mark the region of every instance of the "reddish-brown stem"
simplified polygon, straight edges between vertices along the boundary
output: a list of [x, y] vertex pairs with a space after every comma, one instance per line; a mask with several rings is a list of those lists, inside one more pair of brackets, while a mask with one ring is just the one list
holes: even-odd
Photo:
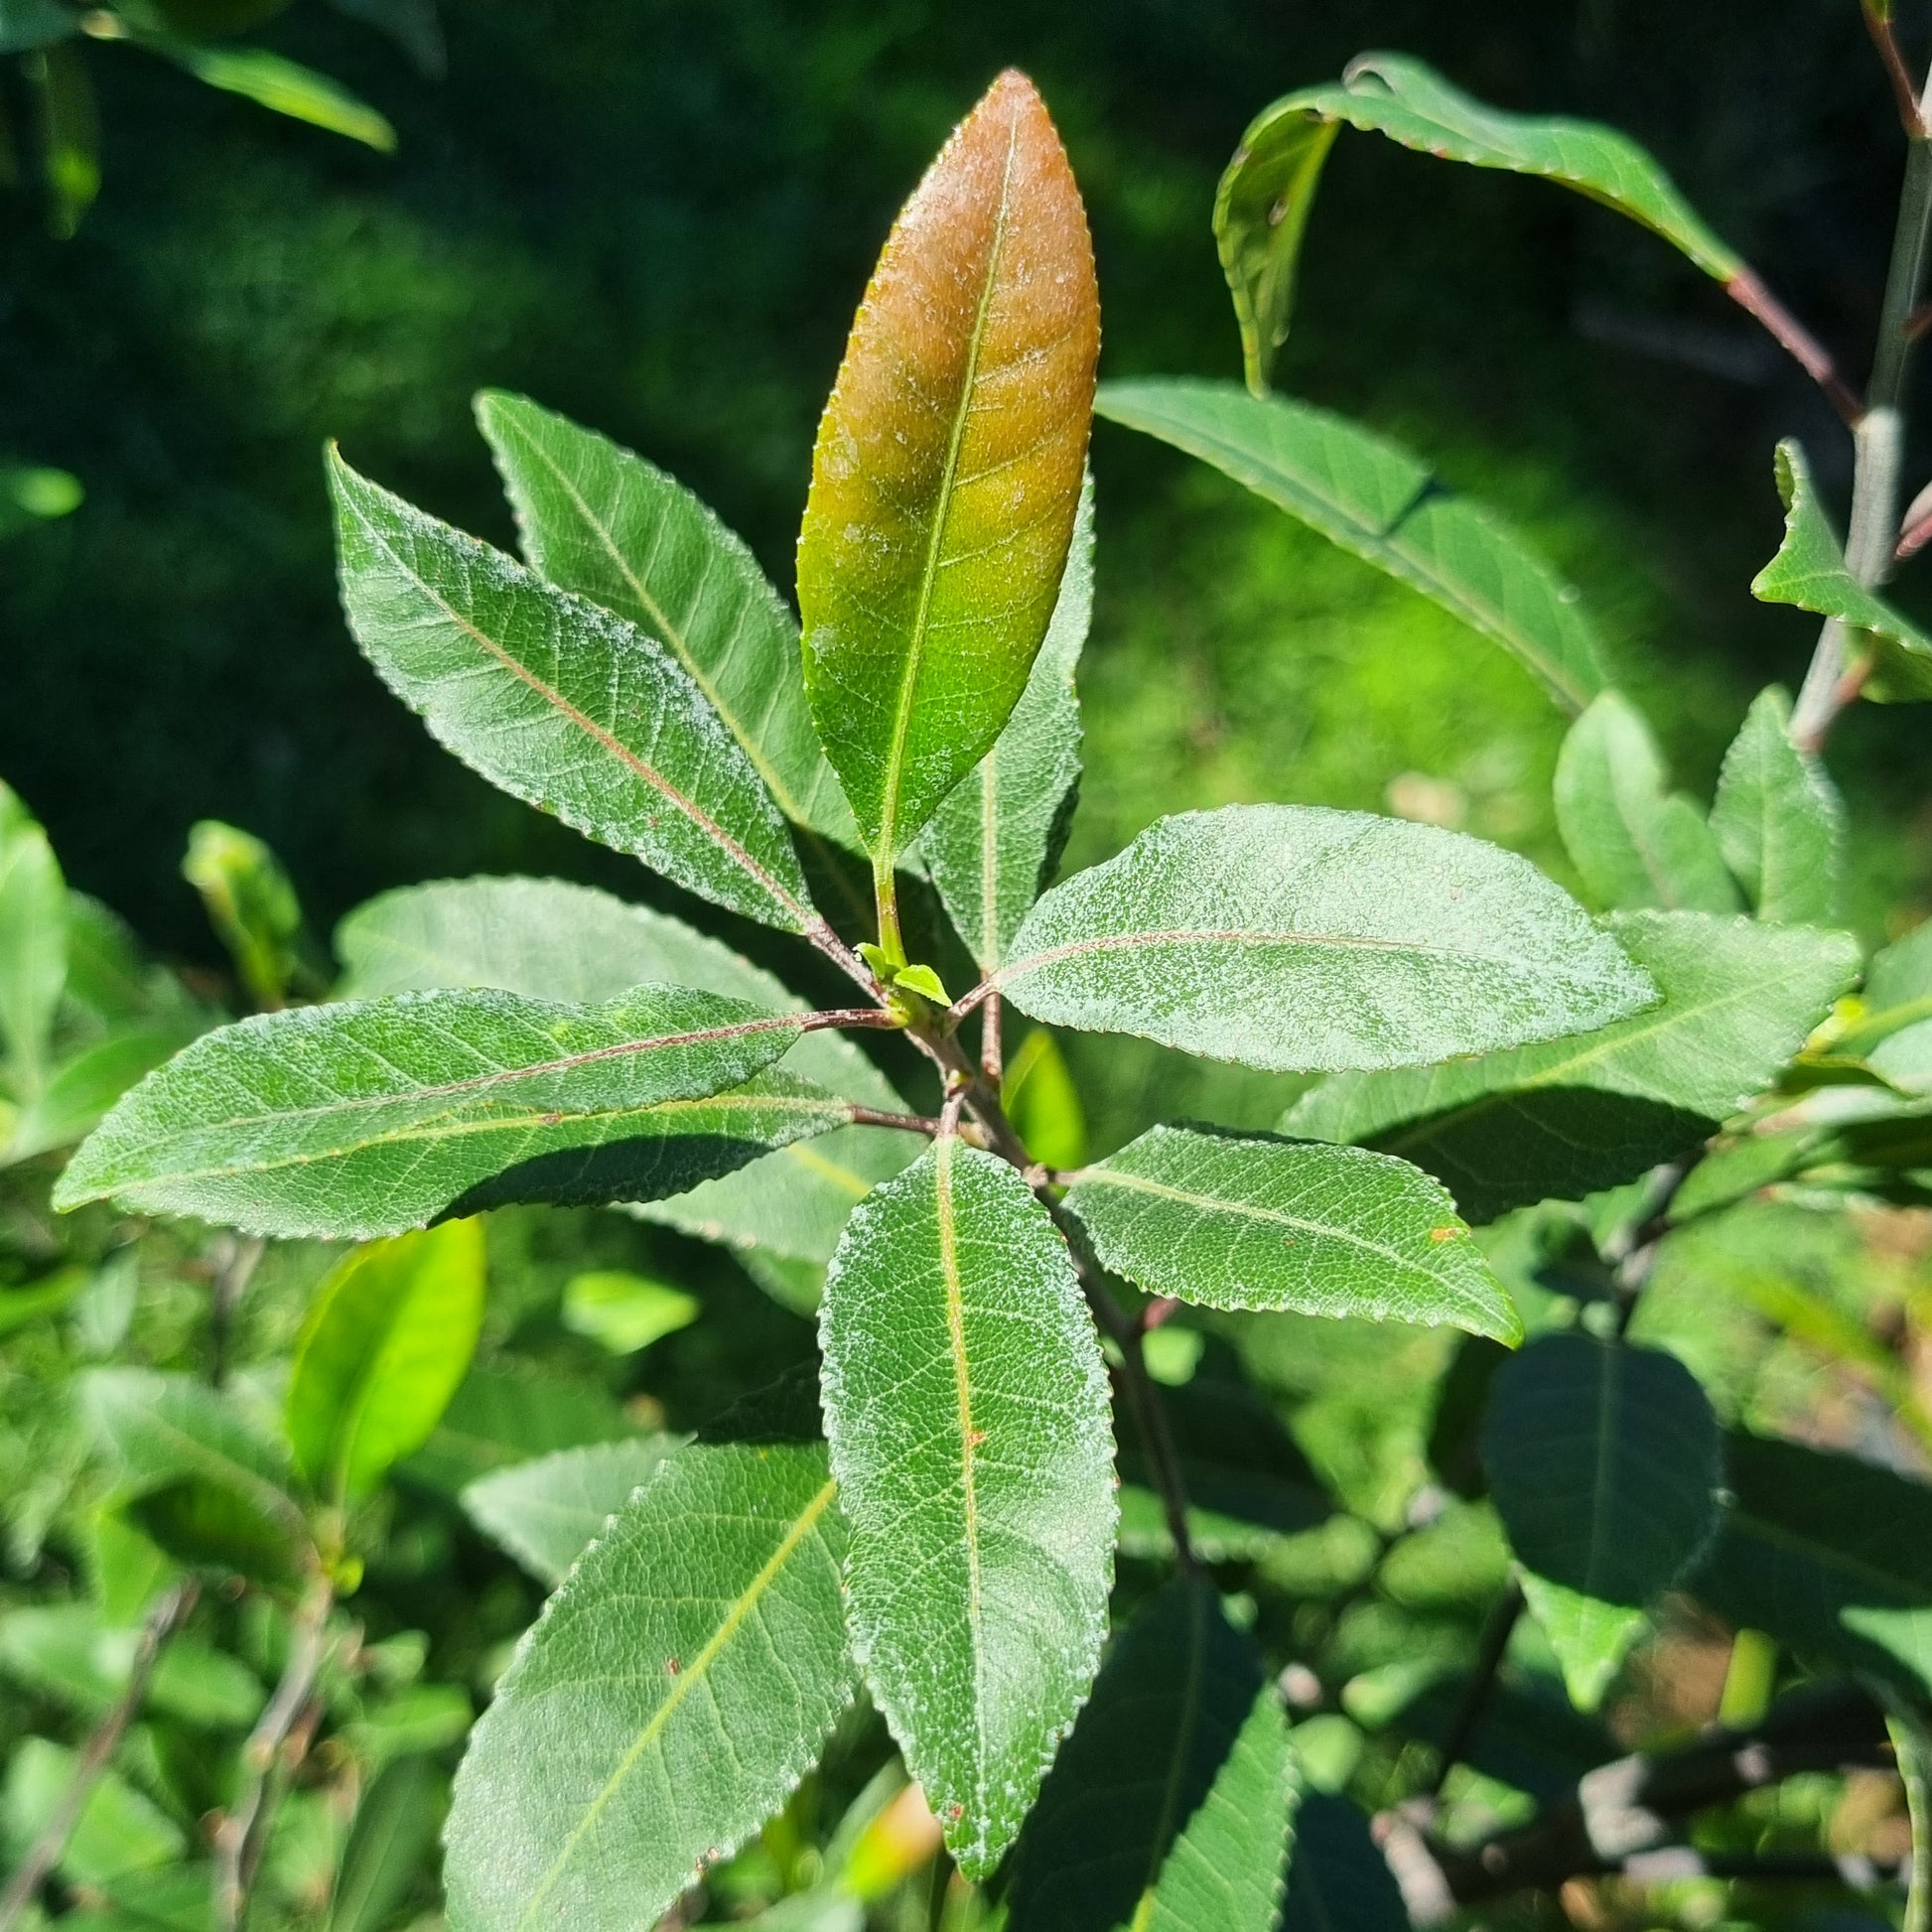
[[899, 1015], [886, 1008], [826, 1010], [807, 1015], [804, 1019], [805, 1031], [810, 1032], [836, 1029], [849, 1030], [901, 1030], [906, 1023]]
[[1848, 425], [1856, 427], [1865, 408], [1863, 399], [1841, 376], [1829, 351], [1770, 291], [1754, 271], [1744, 266], [1723, 284], [1727, 295], [1762, 325], [1822, 388], [1835, 410]]
[[984, 1003], [981, 1022], [981, 1067], [988, 1082], [997, 1092], [1002, 1087], [1004, 1075], [1002, 1029], [1002, 1008], [999, 995], [996, 991], [989, 993]]
[[934, 1136], [943, 1131], [944, 1125], [942, 1118], [905, 1114], [854, 1105], [850, 1110], [851, 1124], [880, 1127]]
[[1862, 11], [1865, 25], [1891, 84], [1902, 127], [1908, 138], [1924, 138], [1927, 133], [1915, 84], [1893, 33], [1889, 18], [1868, 0], [1862, 0]]

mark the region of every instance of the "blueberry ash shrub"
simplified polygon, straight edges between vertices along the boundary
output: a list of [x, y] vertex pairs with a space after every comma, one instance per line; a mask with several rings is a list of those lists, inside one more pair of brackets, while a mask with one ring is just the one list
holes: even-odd
[[[821, 1005], [678, 919], [561, 884], [482, 880], [388, 895], [345, 925], [346, 999], [252, 1018], [200, 1038], [119, 1103], [67, 1170], [61, 1194], [273, 1236], [381, 1240], [512, 1202], [616, 1203], [721, 1244], [819, 1327], [817, 1386], [759, 1391], [645, 1469], [531, 1460], [479, 1516], [557, 1585], [470, 1739], [446, 1833], [448, 1916], [459, 1930], [636, 1927], [734, 1909], [719, 1862], [808, 1832], [815, 1763], [869, 1700], [951, 1854], [946, 1925], [1259, 1932], [1279, 1922], [1398, 1925], [1587, 1877], [1669, 1880], [1641, 1923], [1764, 1916], [1790, 1881], [1864, 1883], [1888, 1912], [1904, 1856], [1902, 1771], [1925, 1853], [1924, 1720], [1932, 1685], [1932, 1425], [1896, 1345], [1924, 1316], [1923, 1241], [1896, 1212], [1932, 1188], [1932, 928], [1868, 959], [1834, 922], [1841, 813], [1818, 752], [1846, 703], [1932, 695], [1932, 643], [1877, 594], [1898, 544], [1899, 412], [1932, 166], [1915, 106], [1900, 255], [1869, 399], [1861, 399], [1644, 153], [1606, 129], [1496, 113], [1411, 61], [1379, 56], [1262, 115], [1224, 178], [1214, 219], [1245, 342], [1249, 381], [1110, 384], [1098, 409], [1210, 463], [1517, 654], [1576, 718], [1557, 774], [1557, 810], [1588, 907], [1514, 854], [1435, 826], [1274, 802], [1163, 817], [1107, 863], [1050, 884], [1079, 766], [1074, 671], [1089, 617], [1098, 297], [1081, 200], [1044, 106], [1022, 75], [1004, 74], [947, 143], [889, 237], [820, 425], [799, 549], [796, 622], [730, 531], [647, 463], [516, 396], [484, 394], [478, 413], [517, 513], [523, 562], [455, 531], [329, 457], [348, 622], [379, 673], [447, 748], [502, 787], [773, 935]], [[1547, 176], [1646, 223], [1763, 320], [1826, 384], [1859, 438], [1851, 550], [1842, 551], [1795, 445], [1777, 455], [1788, 534], [1752, 589], [1828, 620], [1797, 711], [1770, 689], [1744, 718], [1709, 812], [1674, 790], [1646, 721], [1605, 681], [1587, 612], [1519, 538], [1389, 441], [1267, 388], [1323, 156], [1344, 123], [1460, 161]], [[1168, 1122], [1090, 1165], [1021, 1136], [1003, 1037], [1018, 1017], [1315, 1079], [1272, 1134]], [[337, 1294], [321, 1374], [371, 1403], [412, 1361], [376, 1283]], [[858, 1925], [871, 1895], [844, 1828], [800, 1863], [767, 1924]], [[297, 1450], [319, 1494], [346, 1497], [390, 1448], [333, 1424]], [[1721, 1732], [1698, 1737], [1670, 1672], [1727, 1658]], [[1844, 1771], [1863, 1768], [1869, 1847], [1842, 1869]], [[928, 883], [965, 952], [918, 939], [913, 879]], [[862, 1043], [885, 1033], [925, 1090], [908, 1106]], [[1624, 1727], [1663, 1741], [1630, 1758], [1597, 1714], [1618, 1685]], [[1828, 1387], [1851, 1423], [1835, 1431], [1793, 1396]], [[825, 885], [871, 875], [862, 917]]]

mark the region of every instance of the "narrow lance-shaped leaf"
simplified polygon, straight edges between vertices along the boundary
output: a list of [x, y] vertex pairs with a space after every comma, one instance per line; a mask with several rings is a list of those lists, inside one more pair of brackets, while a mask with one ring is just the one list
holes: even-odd
[[1009, 1924], [1020, 1932], [1273, 1932], [1281, 1902], [1298, 1788], [1286, 1718], [1253, 1640], [1230, 1625], [1210, 1585], [1185, 1577], [1167, 1585], [1119, 1640], [1026, 1826], [1016, 1858]]
[[461, 1493], [462, 1505], [476, 1526], [548, 1587], [557, 1587], [608, 1522], [680, 1445], [675, 1437], [651, 1436], [589, 1444], [518, 1462], [473, 1481]]
[[446, 1875], [452, 1922], [479, 1932], [527, 1932], [541, 1925], [623, 1932], [654, 1923], [711, 1860], [730, 1852], [777, 1809], [813, 1761], [853, 1689], [839, 1585], [845, 1534], [820, 1445], [691, 1446], [668, 1459], [599, 1538], [525, 1637], [475, 1733], [457, 1781]]
[[1725, 913], [1741, 909], [1737, 891], [1711, 829], [1689, 797], [1667, 792], [1668, 775], [1658, 747], [1643, 716], [1614, 689], [1601, 692], [1567, 734], [1553, 785], [1557, 819], [1568, 851], [1591, 894], [1609, 909], [1656, 907]]
[[953, 786], [990, 749], [1022, 692], [1053, 609], [1074, 520], [1089, 426], [1098, 344], [1098, 300], [1084, 211], [1059, 139], [1031, 81], [1007, 71], [957, 129], [898, 217], [863, 302], [819, 429], [798, 560], [805, 679], [816, 725], [878, 867], [888, 868]]
[[247, 98], [270, 111], [314, 125], [387, 154], [397, 146], [395, 130], [383, 115], [324, 73], [262, 49], [209, 46], [176, 39], [144, 36], [142, 41], [189, 70], [206, 84]]
[[107, 1196], [144, 1211], [190, 1214], [267, 1234], [371, 1237], [422, 1225], [490, 1177], [540, 1157], [626, 1141], [648, 1131], [645, 1110], [718, 1094], [777, 1059], [802, 1033], [802, 1020], [711, 994], [644, 986], [601, 1007], [568, 1007], [490, 991], [433, 993], [261, 1015], [201, 1038], [123, 1099], [74, 1158], [58, 1184], [61, 1207]]
[[1858, 947], [1850, 935], [1689, 913], [1640, 912], [1613, 916], [1608, 927], [1664, 995], [1653, 1009], [1587, 1035], [1414, 1070], [1339, 1075], [1311, 1090], [1282, 1117], [1281, 1132], [1367, 1145], [1415, 1163], [1445, 1181], [1469, 1219], [1480, 1222], [1545, 1197], [1576, 1198], [1633, 1178], [1694, 1147], [1768, 1084], [1857, 976]]
[[923, 835], [922, 849], [931, 877], [950, 917], [983, 971], [1001, 965], [1013, 934], [1040, 892], [1065, 836], [1080, 772], [1081, 726], [1073, 674], [1089, 626], [1092, 605], [1092, 487], [1088, 480], [1051, 621], [1025, 690], [993, 749], [942, 801]]
[[1512, 1304], [1439, 1183], [1405, 1162], [1355, 1149], [1157, 1126], [1111, 1158], [1081, 1172], [1066, 1196], [1106, 1266], [1154, 1295], [1224, 1310], [1293, 1310], [1307, 1313], [1456, 1325], [1509, 1342], [1521, 1335], [1521, 1325]]
[[1417, 823], [1318, 808], [1251, 804], [1161, 819], [1115, 859], [1053, 887], [1028, 915], [994, 984], [1021, 1011], [1052, 1025], [1140, 1035], [1188, 1052], [1273, 1070], [1394, 1066], [1598, 1027], [1647, 1005], [1655, 996], [1649, 980], [1568, 896], [1523, 859], [1472, 839]]
[[1213, 227], [1240, 323], [1249, 384], [1262, 394], [1274, 357], [1289, 332], [1301, 244], [1326, 153], [1341, 124], [1382, 133], [1400, 144], [1445, 159], [1551, 179], [1608, 206], [1669, 240], [1704, 272], [1728, 286], [1743, 270], [1743, 262], [1696, 213], [1654, 158], [1622, 132], [1594, 122], [1501, 111], [1466, 95], [1418, 59], [1377, 52], [1353, 60], [1340, 82], [1297, 91], [1271, 105], [1247, 128], [1216, 193]]
[[248, 999], [258, 1008], [281, 1007], [293, 983], [307, 975], [302, 949], [303, 914], [294, 887], [273, 851], [261, 840], [235, 826], [205, 819], [191, 827], [189, 847], [182, 864], [182, 875], [201, 896], [209, 921], [228, 950]]
[[1932, 636], [1858, 582], [1847, 565], [1844, 550], [1817, 493], [1801, 445], [1787, 438], [1776, 447], [1776, 483], [1786, 510], [1784, 537], [1776, 554], [1751, 583], [1751, 594], [1763, 601], [1791, 605], [1867, 633], [1876, 657], [1862, 694], [1877, 700], [1932, 699]]
[[1524, 540], [1486, 508], [1446, 488], [1419, 458], [1403, 447], [1336, 414], [1282, 397], [1255, 398], [1231, 383], [1167, 379], [1108, 383], [1097, 393], [1096, 413], [1173, 445], [1217, 469], [1350, 553], [1423, 594], [1523, 662], [1556, 701], [1572, 713], [1582, 709], [1604, 684], [1594, 628], [1572, 590]]
[[285, 1407], [288, 1432], [299, 1464], [320, 1493], [341, 1499], [367, 1494], [395, 1462], [426, 1443], [471, 1364], [483, 1315], [485, 1261], [482, 1225], [464, 1220], [364, 1246], [338, 1265], [319, 1287], [298, 1342]]
[[17, 1100], [32, 1098], [40, 1083], [50, 1036], [68, 971], [68, 897], [61, 871], [46, 834], [13, 791], [0, 782], [0, 1051]]
[[1760, 920], [1829, 925], [1835, 917], [1844, 806], [1821, 761], [1790, 742], [1790, 701], [1783, 690], [1773, 685], [1759, 694], [1725, 755], [1709, 823], [1727, 865], [1749, 894]]
[[816, 916], [783, 819], [751, 762], [681, 665], [656, 641], [600, 606], [553, 587], [508, 557], [432, 518], [357, 475], [332, 450], [328, 469], [336, 503], [342, 593], [350, 627], [383, 680], [422, 717], [439, 742], [496, 785], [732, 910], [793, 932], [804, 930]]
[[524, 557], [548, 582], [590, 598], [665, 645], [690, 675], [787, 816], [845, 844], [857, 843], [852, 816], [815, 735], [801, 677], [797, 624], [743, 541], [674, 479], [611, 441], [517, 395], [485, 390], [476, 398], [477, 417], [514, 506]]
[[865, 1676], [964, 1871], [987, 1874], [1012, 1841], [1092, 1680], [1104, 1627], [1115, 1526], [1107, 1383], [1098, 1345], [1064, 1242], [1016, 1170], [945, 1135], [905, 1173], [881, 1186], [856, 1210], [828, 1275], [820, 1323], [825, 1421], [852, 1544], [848, 1573], [849, 1629]]

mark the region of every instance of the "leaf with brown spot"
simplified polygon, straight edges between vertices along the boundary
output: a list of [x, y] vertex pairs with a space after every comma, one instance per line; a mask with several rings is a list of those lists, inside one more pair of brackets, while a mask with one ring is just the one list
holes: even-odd
[[862, 304], [819, 431], [797, 564], [806, 685], [817, 729], [878, 864], [887, 868], [949, 790], [989, 750], [1022, 693], [1053, 609], [1078, 505], [1098, 347], [1098, 299], [1084, 211], [1064, 152], [1038, 93], [1023, 74], [1005, 72], [957, 129], [898, 217]]

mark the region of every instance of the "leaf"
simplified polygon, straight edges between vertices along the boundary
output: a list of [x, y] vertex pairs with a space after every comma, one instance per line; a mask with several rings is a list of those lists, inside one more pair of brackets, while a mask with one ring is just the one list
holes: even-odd
[[282, 1006], [292, 983], [306, 977], [300, 947], [303, 912], [291, 882], [270, 847], [252, 835], [218, 821], [201, 820], [192, 829], [182, 874], [201, 896], [212, 925], [233, 959], [243, 988], [258, 1009]]
[[[587, 888], [556, 881], [473, 879], [406, 889], [374, 898], [344, 921], [335, 941], [346, 968], [343, 990], [355, 996], [434, 986], [493, 986], [533, 996], [595, 1003], [644, 980], [702, 988], [785, 1010], [801, 1005], [771, 976], [678, 919]], [[798, 1262], [814, 1269], [829, 1260], [852, 1206], [877, 1182], [901, 1170], [918, 1152], [916, 1136], [869, 1127], [841, 1127], [637, 1210], [646, 1217], [731, 1246], [751, 1267]], [[781, 1062], [846, 1100], [884, 1111], [902, 1110], [901, 1099], [853, 1040], [829, 1031], [803, 1036]]]
[[949, 791], [993, 746], [1026, 685], [1057, 599], [1080, 491], [1098, 347], [1098, 300], [1084, 210], [1056, 131], [1031, 81], [1009, 69], [958, 127], [897, 218], [860, 308], [817, 437], [797, 568], [806, 689], [819, 734], [878, 867], [889, 868]]
[[1412, 1071], [1338, 1076], [1311, 1089], [1282, 1117], [1281, 1133], [1370, 1146], [1412, 1162], [1442, 1179], [1471, 1222], [1486, 1222], [1515, 1207], [1551, 1197], [1573, 1199], [1630, 1179], [1691, 1149], [1770, 1082], [1858, 973], [1857, 946], [1849, 935], [1686, 912], [1613, 915], [1609, 929], [1664, 993], [1652, 1010], [1586, 1036]]
[[[88, 1603], [63, 1602], [22, 1606], [0, 1614], [0, 1670], [22, 1687], [73, 1707], [86, 1719], [98, 1718], [126, 1689], [141, 1640], [139, 1628], [115, 1624]], [[264, 1703], [263, 1689], [244, 1665], [223, 1653], [176, 1636], [160, 1652], [142, 1707], [199, 1728], [235, 1729], [250, 1725]]]
[[1229, 1625], [1213, 1587], [1199, 1579], [1180, 1578], [1164, 1587], [1118, 1642], [1027, 1824], [1016, 1858], [1008, 1924], [1016, 1932], [1273, 1932], [1282, 1900], [1297, 1783], [1285, 1717], [1254, 1641]]
[[473, 1479], [559, 1449], [630, 1437], [621, 1410], [602, 1384], [543, 1373], [513, 1357], [472, 1368], [425, 1447], [400, 1467], [399, 1475], [453, 1500]]
[[445, 1872], [452, 1922], [480, 1932], [547, 1925], [616, 1932], [653, 1923], [712, 1860], [728, 1855], [779, 1806], [810, 1765], [853, 1691], [839, 1591], [844, 1533], [822, 1448], [806, 1445], [688, 1447], [669, 1458], [585, 1556], [525, 1638], [475, 1732], [457, 1781]]
[[1409, 1932], [1410, 1919], [1398, 1885], [1360, 1810], [1347, 1799], [1311, 1791], [1302, 1798], [1295, 1817], [1295, 1839], [1281, 1932]]
[[1085, 1164], [1088, 1141], [1085, 1113], [1076, 1082], [1051, 1033], [1044, 1029], [1032, 1029], [1007, 1063], [1001, 1085], [1002, 1106], [1033, 1159], [1050, 1168], [1069, 1170]]
[[202, 1017], [187, 1012], [156, 1026], [143, 1026], [112, 1035], [59, 1061], [34, 1099], [20, 1111], [4, 1158], [16, 1160], [81, 1140], [119, 1097], [198, 1035], [204, 1023]]
[[[96, 1887], [124, 1874], [151, 1870], [183, 1856], [187, 1841], [179, 1826], [109, 1766], [97, 1775], [56, 1868], [69, 1881]], [[28, 1851], [66, 1796], [79, 1763], [79, 1753], [41, 1737], [28, 1736], [13, 1750], [0, 1800], [0, 1838], [10, 1864]]]
[[1654, 738], [1641, 714], [1616, 690], [1604, 690], [1592, 702], [1568, 733], [1556, 768], [1554, 794], [1558, 822], [1569, 854], [1595, 898], [1611, 909], [1667, 908], [1725, 913], [1740, 910], [1738, 894], [1711, 829], [1689, 797], [1666, 792], [1667, 772]]
[[993, 748], [941, 801], [923, 835], [921, 852], [950, 918], [983, 971], [1002, 964], [1014, 932], [1043, 888], [1059, 856], [1080, 774], [1081, 724], [1073, 676], [1092, 617], [1092, 483], [1086, 481], [1053, 614], [1026, 686]]
[[555, 589], [513, 560], [437, 521], [358, 476], [331, 452], [344, 608], [358, 642], [390, 689], [420, 714], [439, 742], [491, 782], [719, 904], [785, 930], [803, 931], [817, 918], [784, 822], [749, 759], [675, 658], [635, 627], [580, 597]]
[[142, 36], [141, 43], [172, 60], [209, 86], [242, 96], [275, 113], [331, 131], [386, 154], [396, 149], [395, 129], [380, 113], [327, 75], [261, 49], [217, 47], [167, 38]]
[[630, 1140], [653, 1130], [643, 1112], [687, 1099], [707, 1101], [706, 1121], [718, 1112], [713, 1097], [777, 1058], [803, 1031], [797, 1016], [772, 1015], [745, 1002], [668, 987], [641, 987], [600, 1007], [569, 1007], [485, 990], [433, 993], [260, 1015], [201, 1038], [125, 1098], [75, 1156], [56, 1189], [61, 1207], [108, 1196], [146, 1212], [186, 1213], [266, 1234], [367, 1238], [422, 1225], [491, 1177], [537, 1157]]
[[1703, 1603], [1734, 1624], [1762, 1629], [1793, 1651], [1836, 1669], [1880, 1676], [1921, 1701], [1932, 1691], [1932, 1488], [1866, 1462], [1785, 1442], [1735, 1433], [1725, 1439], [1728, 1497], [1716, 1541], [1687, 1585]]
[[377, 1932], [393, 1922], [411, 1884], [433, 1852], [443, 1809], [445, 1774], [425, 1756], [402, 1756], [386, 1766], [361, 1795], [342, 1858], [328, 1921], [328, 1932]]
[[1080, 1173], [1066, 1196], [1104, 1265], [1151, 1294], [1222, 1310], [1295, 1310], [1305, 1313], [1452, 1324], [1510, 1342], [1523, 1332], [1515, 1309], [1441, 1186], [1407, 1163], [1355, 1149], [1158, 1126], [1115, 1155]]
[[62, 0], [0, 0], [0, 55], [23, 53], [71, 37], [80, 31], [78, 14]]
[[47, 226], [56, 239], [71, 239], [99, 192], [101, 177], [99, 111], [83, 51], [70, 44], [44, 44], [26, 56], [22, 69], [37, 92], [41, 139], [41, 173], [47, 189]]
[[0, 782], [0, 1048], [5, 1054], [5, 1069], [17, 1098], [31, 1099], [43, 1080], [50, 1039], [67, 973], [68, 900], [61, 871], [46, 834], [15, 793]]
[[319, 1492], [335, 1499], [357, 1499], [375, 1488], [393, 1464], [425, 1444], [471, 1366], [484, 1309], [485, 1255], [481, 1222], [464, 1220], [365, 1246], [345, 1258], [319, 1286], [297, 1345], [284, 1410], [297, 1463]]
[[1528, 1607], [1545, 1634], [1561, 1668], [1566, 1689], [1575, 1707], [1587, 1713], [1598, 1710], [1627, 1653], [1646, 1631], [1649, 1619], [1642, 1609], [1610, 1602], [1583, 1592], [1568, 1589], [1530, 1571], [1520, 1579]]
[[1387, 1067], [1579, 1031], [1624, 1017], [1655, 997], [1648, 980], [1561, 890], [1517, 856], [1433, 826], [1321, 808], [1247, 804], [1160, 819], [1114, 859], [1052, 888], [1028, 916], [994, 985], [1018, 1009], [1050, 1025], [1138, 1035], [1181, 1050], [1271, 1070]]
[[560, 1584], [594, 1538], [679, 1446], [675, 1438], [652, 1436], [583, 1446], [524, 1460], [478, 1479], [462, 1491], [462, 1505], [477, 1527], [548, 1587]]
[[1170, 444], [1212, 466], [1352, 554], [1419, 592], [1519, 659], [1566, 711], [1579, 712], [1604, 685], [1596, 634], [1572, 591], [1514, 531], [1485, 508], [1446, 488], [1417, 455], [1336, 414], [1282, 397], [1255, 398], [1231, 383], [1173, 378], [1103, 384], [1096, 399], [1097, 414]]
[[564, 1325], [619, 1356], [636, 1353], [696, 1320], [703, 1307], [695, 1297], [653, 1279], [621, 1269], [580, 1273], [566, 1283], [561, 1312]]
[[1881, 701], [1932, 698], [1932, 637], [1863, 586], [1850, 573], [1840, 541], [1820, 500], [1801, 444], [1787, 438], [1777, 445], [1775, 480], [1786, 510], [1784, 535], [1777, 553], [1750, 584], [1752, 595], [1763, 601], [1785, 604], [1841, 621], [1854, 630], [1868, 633], [1877, 656], [1873, 668], [1861, 694]]
[[1700, 1384], [1673, 1355], [1573, 1331], [1544, 1335], [1497, 1370], [1482, 1434], [1482, 1453], [1493, 1501], [1518, 1558], [1528, 1570], [1563, 1587], [1613, 1604], [1639, 1608], [1673, 1583], [1704, 1547], [1718, 1523], [1718, 1493], [1724, 1474], [1719, 1422]]
[[989, 1873], [1013, 1839], [1094, 1676], [1105, 1620], [1115, 1522], [1106, 1372], [1064, 1242], [1017, 1171], [947, 1136], [856, 1209], [828, 1275], [820, 1320], [823, 1404], [834, 1471], [853, 1537], [846, 1585], [853, 1646], [874, 1696], [968, 1876]]
[[796, 623], [743, 541], [674, 479], [611, 441], [513, 394], [485, 389], [476, 399], [477, 416], [516, 513], [521, 548], [530, 566], [551, 584], [589, 598], [667, 647], [741, 747], [784, 815], [846, 845], [857, 843], [857, 829], [815, 734], [804, 692]]
[[1780, 922], [1830, 925], [1836, 914], [1844, 816], [1842, 799], [1821, 761], [1790, 742], [1790, 702], [1782, 688], [1772, 685], [1759, 694], [1725, 759], [1709, 823], [1725, 862], [1750, 897], [1758, 918]]
[[1240, 322], [1250, 387], [1261, 394], [1276, 351], [1287, 339], [1303, 234], [1328, 147], [1342, 123], [1383, 134], [1405, 146], [1446, 159], [1549, 179], [1581, 192], [1660, 234], [1707, 274], [1728, 285], [1744, 264], [1700, 218], [1653, 157], [1620, 131], [1594, 122], [1501, 111], [1466, 95], [1418, 59], [1376, 52], [1351, 61], [1340, 83], [1300, 90], [1272, 104], [1247, 128], [1216, 193], [1213, 228]]

